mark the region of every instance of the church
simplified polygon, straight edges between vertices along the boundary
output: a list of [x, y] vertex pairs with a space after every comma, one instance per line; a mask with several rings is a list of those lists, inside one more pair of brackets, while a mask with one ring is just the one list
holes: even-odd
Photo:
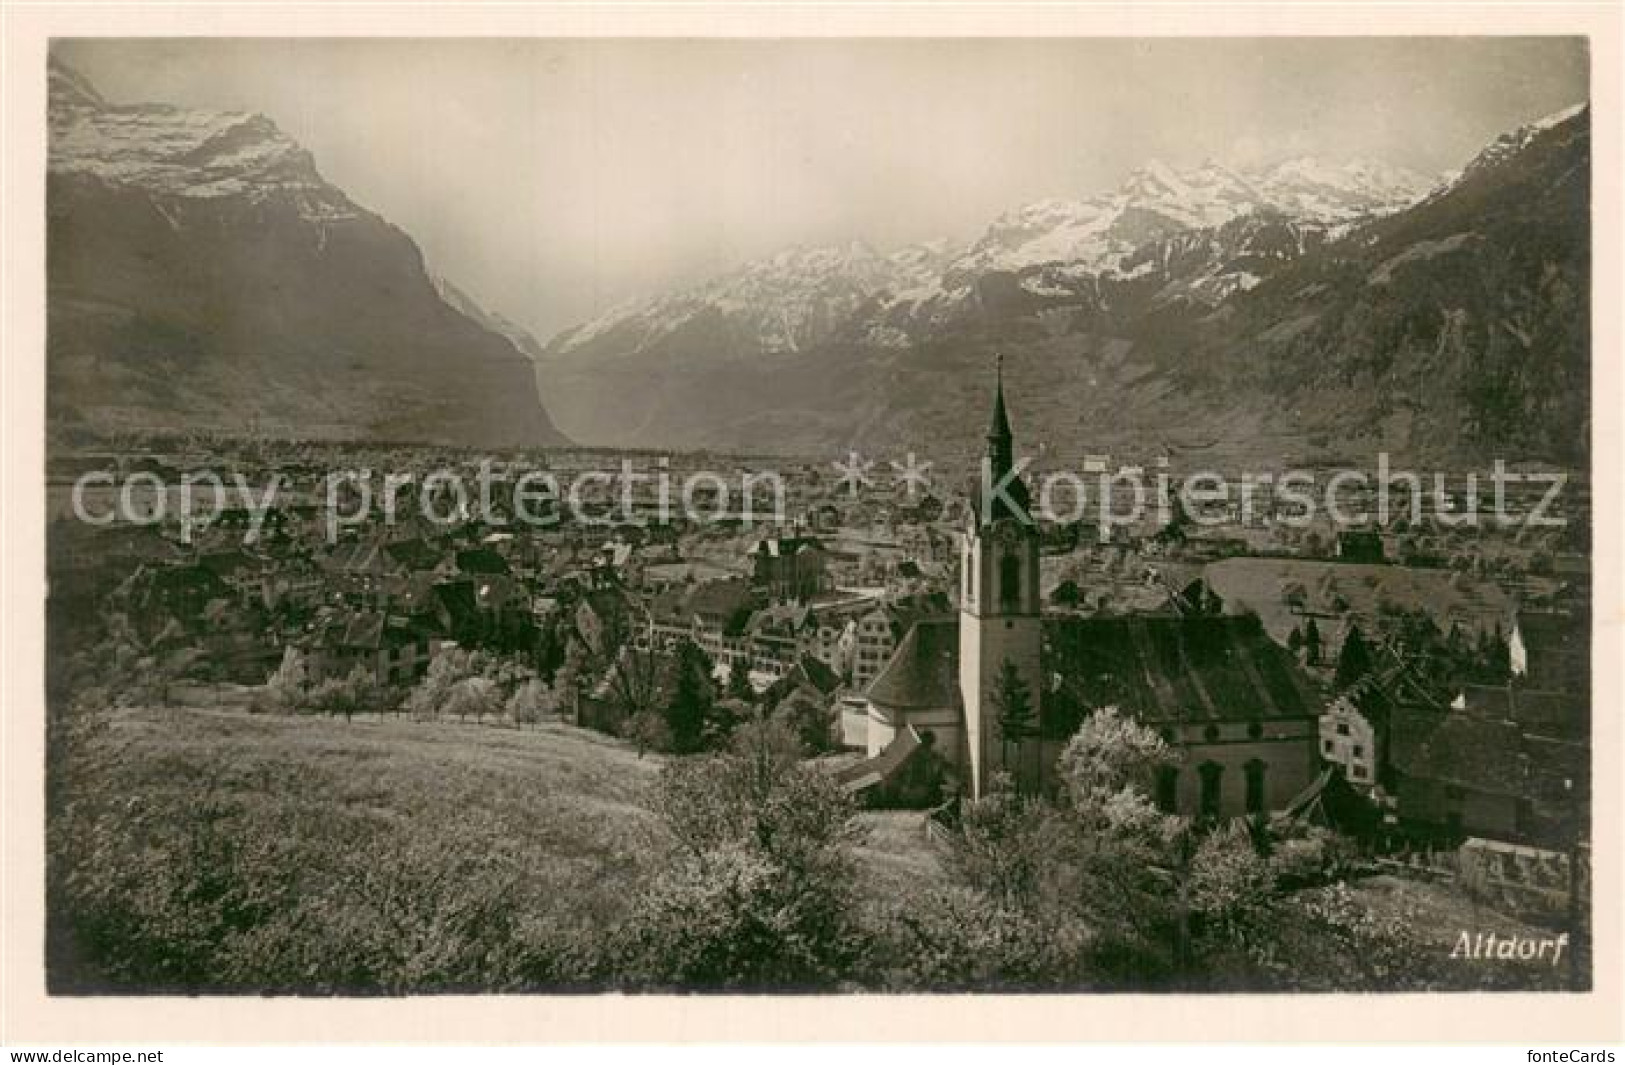
[[[973, 799], [985, 795], [996, 773], [1009, 772], [1027, 791], [1049, 787], [1055, 760], [1088, 713], [1110, 705], [1157, 731], [1179, 753], [1180, 763], [1149, 784], [1163, 809], [1197, 816], [1226, 817], [1280, 810], [1313, 781], [1320, 767], [1317, 745], [1321, 695], [1290, 653], [1270, 639], [1255, 616], [1177, 613], [1094, 617], [1043, 613], [1040, 586], [1040, 529], [1031, 509], [1030, 489], [1016, 472], [1015, 447], [1000, 369], [996, 376], [984, 463], [970, 496], [961, 541], [957, 611], [949, 615], [917, 619], [866, 690], [868, 755], [876, 767], [899, 764], [898, 750], [928, 747]], [[1000, 726], [1011, 689], [1027, 693], [1033, 720], [1014, 738]]]

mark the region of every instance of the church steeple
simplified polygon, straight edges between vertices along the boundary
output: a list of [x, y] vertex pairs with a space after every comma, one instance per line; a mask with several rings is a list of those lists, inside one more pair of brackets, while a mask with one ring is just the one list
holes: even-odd
[[992, 463], [995, 481], [1009, 471], [1013, 462], [1013, 436], [1007, 412], [1002, 385], [1002, 353], [995, 356], [996, 383], [993, 413], [987, 439], [987, 454]]
[[995, 388], [985, 453], [969, 497], [971, 512], [961, 544], [959, 690], [964, 726], [961, 760], [972, 797], [983, 797], [995, 772], [1006, 769], [1031, 779], [1018, 745], [1015, 759], [1003, 739], [998, 721], [1002, 679], [1012, 669], [1035, 699], [1043, 690], [1039, 531], [1033, 518], [1029, 488], [1017, 472], [1013, 434], [1003, 389], [1001, 357], [995, 363]]
[[1002, 377], [1002, 355], [997, 355], [995, 369], [995, 391], [992, 416], [986, 440], [986, 453], [971, 492], [975, 522], [985, 526], [1001, 519], [1011, 519], [1029, 526], [1032, 522], [1030, 497], [1025, 482], [1013, 472], [1016, 468], [1013, 435], [1004, 397]]

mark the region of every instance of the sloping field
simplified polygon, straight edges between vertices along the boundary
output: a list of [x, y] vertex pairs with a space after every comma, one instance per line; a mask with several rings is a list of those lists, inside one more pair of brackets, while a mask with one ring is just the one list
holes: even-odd
[[519, 730], [444, 723], [267, 716], [196, 708], [110, 710], [106, 723], [76, 743], [64, 773], [65, 812], [54, 834], [52, 981], [63, 990], [156, 987], [394, 989], [567, 983], [571, 934], [617, 920], [666, 846], [665, 833], [646, 801], [660, 764], [606, 737], [555, 723]]

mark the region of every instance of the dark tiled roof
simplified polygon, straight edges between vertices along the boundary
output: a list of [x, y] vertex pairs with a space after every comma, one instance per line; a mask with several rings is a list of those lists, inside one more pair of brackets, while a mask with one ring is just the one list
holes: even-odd
[[1454, 784], [1483, 792], [1511, 795], [1519, 794], [1524, 773], [1519, 756], [1522, 738], [1517, 725], [1506, 720], [1489, 718], [1463, 712], [1447, 714], [1431, 731], [1420, 737], [1407, 736], [1405, 746], [1394, 749], [1394, 764], [1405, 776]]
[[883, 706], [902, 709], [947, 707], [958, 703], [958, 618], [949, 617], [916, 622], [909, 630], [886, 666], [870, 685], [867, 694], [871, 701]]
[[1326, 766], [1314, 781], [1289, 802], [1284, 812], [1285, 816], [1306, 823], [1358, 835], [1376, 828], [1382, 816], [1368, 797], [1358, 792], [1345, 780], [1337, 766]]
[[1321, 712], [1321, 698], [1288, 651], [1271, 641], [1254, 616], [1184, 617], [1134, 616], [1114, 618], [1046, 618], [1045, 635], [1050, 652], [1048, 669], [1060, 675], [1061, 683], [1055, 697], [1084, 710], [1113, 705], [1146, 722], [1191, 722], [1315, 717]]
[[386, 549], [391, 558], [409, 570], [431, 570], [440, 562], [440, 552], [422, 539], [414, 538], [389, 544]]
[[1552, 692], [1517, 689], [1514, 695], [1513, 710], [1514, 718], [1526, 732], [1559, 739], [1579, 740], [1590, 735], [1590, 700], [1587, 693]]
[[1559, 808], [1569, 803], [1584, 803], [1588, 794], [1590, 753], [1586, 744], [1525, 735], [1521, 749], [1526, 761], [1528, 776], [1525, 792], [1528, 797], [1537, 803]]
[[836, 772], [836, 779], [842, 790], [849, 793], [862, 791], [885, 783], [906, 765], [909, 760], [923, 745], [922, 739], [912, 726], [904, 726], [885, 749], [875, 756]]
[[795, 666], [791, 672], [791, 676], [802, 677], [825, 695], [832, 694], [840, 685], [840, 678], [836, 672], [818, 658], [805, 654], [800, 656]]
[[673, 587], [660, 592], [652, 601], [649, 608], [652, 616], [658, 621], [686, 625], [689, 621], [689, 616], [685, 608], [687, 597], [687, 591], [680, 587]]
[[230, 577], [239, 570], [252, 567], [258, 563], [243, 551], [220, 551], [199, 556], [198, 564], [220, 577]]
[[796, 633], [807, 627], [811, 614], [809, 608], [802, 604], [791, 603], [774, 605], [762, 608], [753, 614], [745, 627], [748, 632], [769, 635], [783, 635]]
[[476, 596], [472, 582], [464, 580], [437, 584], [433, 587], [433, 594], [436, 600], [445, 610], [453, 626], [470, 622], [476, 619], [478, 614]]
[[211, 596], [226, 596], [229, 591], [214, 571], [202, 565], [162, 566], [151, 570], [153, 588], [160, 596], [183, 593], [196, 593]]
[[380, 613], [362, 613], [352, 618], [346, 627], [340, 642], [345, 647], [375, 649], [382, 645], [385, 626], [385, 616]]
[[729, 578], [701, 583], [693, 588], [686, 601], [685, 608], [688, 613], [715, 621], [725, 622], [750, 601], [750, 590], [748, 582], [741, 578]]
[[[1255, 618], [1134, 616], [1114, 618], [1046, 618], [1044, 630], [1048, 651], [1046, 669], [1060, 676], [1059, 687], [1045, 694], [1047, 716], [1065, 717], [1063, 705], [1079, 712], [1110, 705], [1152, 723], [1316, 717], [1321, 711], [1321, 698], [1288, 652], [1268, 639]], [[902, 709], [950, 706], [958, 700], [958, 619], [953, 617], [916, 622], [867, 693], [876, 704]]]
[[509, 568], [502, 556], [491, 550], [482, 548], [459, 550], [456, 555], [456, 564], [459, 571], [464, 573], [488, 575], [505, 575], [509, 573]]
[[1572, 615], [1553, 612], [1520, 611], [1517, 616], [1517, 625], [1526, 647], [1532, 652], [1583, 652], [1589, 650], [1589, 633], [1588, 620], [1582, 615]]
[[1480, 717], [1514, 722], [1525, 732], [1557, 738], [1579, 739], [1589, 734], [1589, 701], [1584, 695], [1523, 689], [1515, 686], [1465, 685], [1462, 692], [1465, 711]]
[[374, 537], [364, 540], [336, 545], [323, 563], [330, 569], [354, 574], [359, 573], [380, 574], [393, 567], [387, 564], [382, 554], [382, 541]]
[[1589, 617], [1583, 613], [1571, 615], [1553, 612], [1520, 611], [1515, 622], [1535, 671], [1547, 678], [1561, 677], [1563, 686], [1572, 691], [1583, 691], [1589, 688], [1590, 668], [1590, 646]]

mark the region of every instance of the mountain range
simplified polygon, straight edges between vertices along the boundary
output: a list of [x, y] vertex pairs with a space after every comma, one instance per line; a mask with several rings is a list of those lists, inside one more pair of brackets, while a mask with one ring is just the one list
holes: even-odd
[[85, 79], [53, 59], [50, 68], [48, 207], [48, 409], [52, 428], [260, 430], [281, 435], [505, 445], [595, 444], [829, 455], [852, 449], [953, 456], [975, 452], [997, 351], [1024, 442], [1058, 458], [1118, 448], [1272, 463], [1358, 458], [1583, 462], [1589, 450], [1590, 112], [1580, 106], [1497, 137], [1455, 174], [1438, 180], [1374, 162], [1331, 163], [1302, 158], [1244, 171], [1211, 160], [1183, 170], [1151, 161], [1106, 193], [1025, 204], [992, 219], [975, 238], [880, 251], [862, 242], [787, 249], [696, 285], [615, 308], [542, 343], [428, 267], [412, 238], [323, 178], [309, 153], [261, 115], [106, 102]]
[[310, 154], [261, 115], [108, 103], [85, 78], [53, 58], [49, 66], [47, 393], [49, 421], [54, 429], [260, 431], [283, 436], [425, 441], [469, 445], [564, 444], [538, 397], [531, 355], [467, 301], [449, 299], [412, 238], [322, 178]]
[[1588, 444], [1589, 111], [1578, 107], [1499, 137], [1456, 175], [1437, 180], [1369, 161], [1331, 164], [1300, 158], [1244, 174], [1212, 161], [1184, 170], [1148, 163], [1111, 192], [1081, 200], [1044, 200], [1002, 214], [966, 247], [939, 242], [884, 255], [863, 244], [787, 251], [693, 288], [621, 307], [550, 339], [537, 363], [545, 391], [559, 398], [570, 434], [600, 443], [825, 453], [858, 450], [975, 451], [994, 350], [1005, 355], [1007, 385], [1031, 442], [1057, 454], [1135, 447], [1259, 461], [1316, 461], [1386, 450], [1397, 458], [1581, 460]]

